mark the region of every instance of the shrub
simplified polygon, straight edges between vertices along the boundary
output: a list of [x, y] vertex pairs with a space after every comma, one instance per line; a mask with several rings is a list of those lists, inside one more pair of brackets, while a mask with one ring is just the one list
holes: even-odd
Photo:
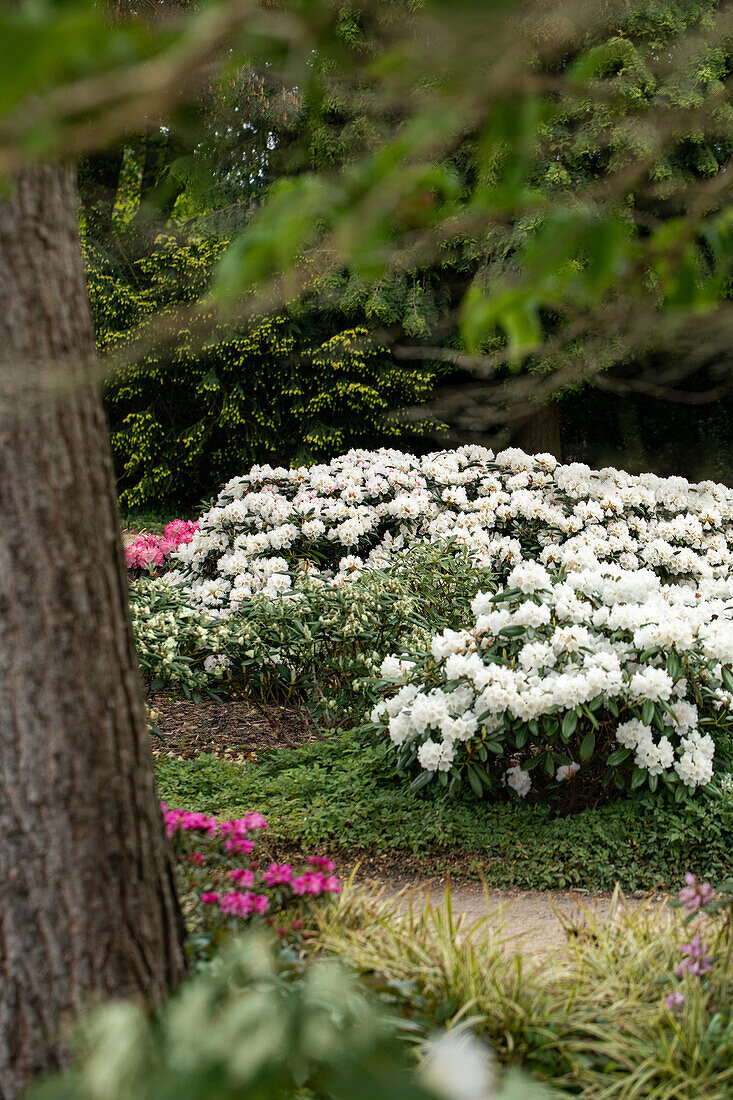
[[[218, 324], [203, 343], [195, 331], [183, 328], [169, 346], [159, 348], [108, 380], [105, 397], [123, 507], [168, 503], [177, 505], [200, 501], [238, 471], [258, 461], [316, 461], [352, 446], [382, 444], [418, 430], [399, 422], [392, 410], [424, 401], [432, 390], [435, 369], [394, 363], [365, 327], [365, 315], [316, 303], [295, 304], [279, 315], [256, 318], [248, 325]], [[170, 312], [205, 295], [213, 268], [228, 243], [227, 239], [169, 232], [158, 237], [153, 247], [123, 264], [112, 262], [106, 251], [87, 248], [88, 284], [100, 352], [121, 351], [142, 323], [157, 315], [162, 325]]]
[[[280, 922], [279, 931], [283, 936], [291, 929], [299, 929], [310, 904], [317, 899], [340, 893], [341, 885], [332, 862], [321, 857], [310, 856], [306, 867], [299, 870], [288, 863], [271, 863], [263, 868], [257, 857], [257, 836], [268, 824], [259, 812], [246, 812], [238, 819], [224, 820], [199, 812], [170, 809], [164, 801], [161, 805], [168, 837], [172, 837], [181, 894], [188, 898], [189, 931], [195, 932], [191, 945], [197, 957], [208, 956], [227, 934], [237, 930], [244, 921], [263, 919], [274, 926], [276, 920]], [[294, 917], [283, 925], [283, 913], [295, 909]]]
[[421, 875], [447, 871], [480, 875], [489, 885], [503, 888], [612, 890], [617, 882], [627, 891], [678, 887], [685, 867], [692, 866], [707, 877], [718, 879], [730, 874], [733, 845], [733, 797], [700, 797], [677, 804], [662, 792], [654, 794], [642, 788], [609, 805], [584, 809], [569, 816], [559, 816], [556, 803], [479, 800], [469, 788], [459, 801], [436, 783], [415, 794], [387, 768], [382, 749], [366, 743], [352, 730], [292, 749], [262, 754], [242, 767], [205, 754], [186, 762], [163, 756], [155, 761], [160, 793], [167, 801], [223, 816], [239, 816], [249, 805], [267, 806], [270, 827], [266, 838], [272, 851], [322, 851], [349, 864], [376, 856], [379, 867], [408, 868]]
[[198, 529], [198, 523], [177, 519], [166, 524], [162, 535], [149, 534], [143, 533], [125, 547], [126, 564], [132, 576], [138, 576], [145, 572], [155, 572], [164, 566], [169, 557], [179, 546], [187, 544]]
[[720, 638], [720, 596], [710, 599], [685, 587], [663, 585], [648, 569], [629, 573], [607, 565], [553, 576], [538, 563], [525, 562], [512, 569], [507, 587], [492, 595], [480, 593], [473, 602], [475, 627], [460, 631], [447, 630], [433, 638], [429, 652], [412, 660], [385, 659], [381, 674], [404, 686], [374, 709], [373, 720], [383, 723], [398, 750], [402, 769], [417, 763], [423, 770], [418, 786], [436, 776], [453, 789], [466, 774], [477, 794], [507, 785], [524, 798], [535, 783], [550, 791], [588, 775], [600, 789], [667, 786], [678, 797], [712, 779], [716, 736], [726, 736], [733, 724], [728, 707], [733, 676], [720, 662], [732, 660], [733, 629]]
[[469, 612], [471, 599], [481, 587], [493, 583], [492, 571], [477, 567], [467, 551], [439, 543], [406, 551], [389, 571], [371, 570], [336, 587], [328, 586], [305, 574], [295, 579], [296, 600], [273, 600], [260, 593], [244, 603], [237, 614], [218, 620], [189, 602], [186, 592], [167, 577], [135, 580], [130, 586], [130, 609], [141, 665], [157, 687], [166, 683], [181, 686], [188, 694], [244, 686], [251, 697], [264, 701], [306, 705], [331, 720], [353, 714], [358, 720], [375, 700], [375, 678], [379, 669], [380, 655], [393, 649], [428, 644], [432, 632], [445, 626], [458, 626]]
[[446, 540], [509, 583], [502, 592], [478, 594], [458, 631], [451, 625], [428, 646], [395, 646], [382, 666], [383, 677], [404, 683], [399, 692], [373, 712], [400, 750], [400, 766], [421, 765], [418, 785], [435, 775], [453, 790], [466, 776], [476, 792], [501, 789], [502, 782], [524, 796], [538, 774], [547, 792], [569, 778], [590, 797], [631, 786], [674, 787], [676, 796], [710, 781], [716, 745], [728, 750], [733, 680], [733, 577], [733, 490], [710, 482], [695, 486], [680, 479], [559, 465], [552, 456], [465, 447], [418, 458], [395, 451], [354, 451], [326, 465], [288, 470], [258, 467], [227, 484], [190, 542], [174, 555], [182, 570], [169, 579], [183, 586], [189, 603], [217, 619], [237, 619], [255, 598], [292, 608], [303, 599], [302, 577], [327, 589], [344, 588], [376, 570], [398, 569], [405, 546]]

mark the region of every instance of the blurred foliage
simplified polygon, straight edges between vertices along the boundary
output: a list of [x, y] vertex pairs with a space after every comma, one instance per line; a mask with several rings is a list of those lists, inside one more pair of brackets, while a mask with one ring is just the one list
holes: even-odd
[[[221, 440], [233, 402], [236, 469], [267, 453], [319, 391], [285, 395], [283, 417], [261, 424], [261, 380], [250, 411], [233, 396], [228, 377], [243, 348], [224, 350], [226, 379], [210, 369], [214, 342], [240, 342], [239, 322], [252, 321], [240, 385], [261, 355], [284, 380], [293, 342], [309, 358], [341, 333], [366, 327], [374, 336], [375, 365], [449, 363], [457, 370], [436, 397], [421, 380], [375, 385], [354, 374], [379, 396], [356, 393], [356, 423], [391, 406], [412, 406], [410, 424], [428, 408], [452, 427], [452, 440], [504, 441], [534, 408], [583, 384], [646, 386], [651, 400], [718, 400], [731, 384], [729, 295], [732, 213], [730, 183], [733, 6], [725, 0], [597, 0], [556, 4], [463, 0], [320, 0], [262, 5], [248, 0], [155, 7], [155, 16], [105, 23], [100, 9], [71, 1], [61, 6], [21, 3], [0, 13], [0, 96], [7, 113], [0, 130], [0, 171], [56, 150], [91, 152], [81, 177], [90, 270], [130, 308], [125, 321], [108, 330], [103, 290], [98, 295], [100, 343], [119, 359], [189, 370], [194, 357], [203, 365], [176, 392], [199, 390], [201, 413], [163, 414], [165, 383], [151, 396], [138, 388], [116, 429], [128, 503], [181, 494], [169, 470], [187, 462], [186, 490], [200, 491], [202, 469], [220, 472]], [[176, 293], [136, 303], [141, 263], [154, 263], [160, 231], [185, 250], [206, 241], [206, 279], [189, 282], [187, 254]], [[285, 458], [333, 453], [352, 438], [333, 407], [327, 416], [314, 412], [303, 439], [296, 439]], [[277, 316], [277, 332], [256, 336], [263, 315]], [[346, 358], [328, 357], [339, 379]], [[180, 350], [170, 346], [176, 329], [184, 332]]]
[[[138, 1003], [112, 1003], [91, 1016], [79, 1031], [75, 1061], [69, 1071], [31, 1088], [29, 1100], [217, 1100], [369, 1100], [379, 1096], [387, 1100], [523, 1100], [546, 1097], [546, 1091], [528, 1076], [511, 1071], [498, 1088], [480, 1088], [491, 1079], [488, 1050], [473, 1042], [467, 1080], [450, 1087], [454, 1066], [444, 1064], [455, 1047], [441, 1056], [441, 1043], [432, 1046], [429, 1072], [418, 1074], [398, 1039], [398, 1022], [379, 1009], [363, 987], [333, 963], [324, 961], [305, 967], [300, 959], [275, 956], [269, 939], [252, 935], [232, 941], [214, 962], [188, 980], [150, 1017]], [[478, 1061], [487, 1065], [473, 1089], [469, 1088]]]

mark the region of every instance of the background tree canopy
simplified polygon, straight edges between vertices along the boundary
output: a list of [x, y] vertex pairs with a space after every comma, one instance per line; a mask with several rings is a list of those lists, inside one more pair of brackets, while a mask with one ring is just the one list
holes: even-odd
[[[714, 0], [549, 5], [405, 0], [231, 3], [190, 6], [162, 5], [106, 24], [88, 5], [5, 12], [4, 52], [55, 50], [42, 80], [33, 57], [25, 58], [26, 77], [3, 89], [8, 113], [0, 135], [0, 164], [66, 147], [83, 151], [89, 129], [106, 134], [107, 148], [81, 164], [82, 226], [98, 343], [110, 364], [107, 399], [123, 503], [194, 502], [253, 461], [299, 462], [399, 439], [412, 448], [460, 442], [518, 443], [590, 461], [725, 478], [730, 456], [730, 304], [731, 6]], [[94, 71], [121, 74], [115, 95], [95, 98]]]

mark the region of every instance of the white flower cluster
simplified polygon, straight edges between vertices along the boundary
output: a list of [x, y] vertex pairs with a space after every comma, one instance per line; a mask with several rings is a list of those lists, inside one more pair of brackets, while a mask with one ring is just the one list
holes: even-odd
[[[733, 638], [733, 578], [702, 581], [699, 586], [664, 584], [651, 569], [626, 570], [608, 561], [558, 577], [536, 562], [521, 562], [509, 573], [507, 588], [496, 594], [479, 593], [472, 603], [475, 625], [464, 631], [446, 630], [432, 639], [431, 653], [436, 665], [433, 686], [412, 678], [409, 662], [387, 657], [382, 674], [403, 684], [396, 693], [376, 706], [371, 720], [383, 723], [396, 747], [416, 742], [418, 763], [428, 771], [447, 771], [466, 757], [466, 743], [499, 738], [501, 760], [511, 756], [511, 742], [501, 751], [507, 730], [574, 711], [580, 718], [588, 706], [630, 718], [616, 722], [614, 749], [625, 748], [634, 766], [655, 777], [668, 773], [690, 788], [710, 782], [715, 746], [710, 734], [700, 734], [698, 707], [686, 697], [693, 694], [693, 683], [710, 698], [726, 704], [731, 700], [721, 683], [721, 666], [728, 661]], [[505, 771], [504, 781], [524, 797], [531, 788], [531, 776], [514, 764]], [[557, 780], [572, 778], [579, 766], [572, 761], [557, 768]], [[678, 675], [672, 676], [665, 665], [673, 647]], [[639, 716], [645, 707], [650, 713], [646, 722]]]
[[[258, 466], [227, 484], [190, 543], [177, 550], [175, 583], [182, 586], [188, 603], [213, 619], [230, 617], [255, 594], [286, 600], [299, 598], [299, 575], [335, 588], [374, 569], [391, 568], [411, 545], [453, 542], [471, 552], [477, 565], [492, 568], [507, 586], [504, 592], [480, 594], [473, 603], [474, 622], [434, 637], [431, 652], [440, 680], [422, 684], [406, 657], [388, 657], [381, 674], [399, 688], [376, 712], [398, 747], [414, 743], [417, 760], [425, 770], [446, 773], [488, 738], [500, 739], [519, 722], [536, 732], [537, 723], [573, 712], [585, 728], [590, 720], [582, 708], [614, 706], [616, 747], [652, 779], [663, 777], [693, 788], [709, 782], [715, 746], [709, 734], [701, 735], [695, 702], [703, 688], [710, 713], [727, 710], [732, 700], [724, 674], [733, 661], [733, 489], [711, 482], [692, 484], [684, 479], [560, 464], [550, 455], [528, 455], [514, 448], [499, 452], [468, 446], [419, 457], [394, 450], [353, 450], [327, 464], [291, 469]], [[524, 796], [533, 776], [520, 766], [527, 756], [497, 752], [504, 783]], [[568, 753], [555, 769], [555, 779], [570, 780], [579, 767]], [[670, 674], [666, 657], [673, 651], [685, 672]]]
[[583, 570], [601, 561], [614, 561], [629, 571], [650, 568], [663, 578], [707, 579], [727, 576], [733, 561], [733, 490], [710, 481], [694, 485], [681, 478], [661, 478], [651, 474], [633, 475], [611, 468], [595, 471], [582, 464], [559, 465], [552, 455], [528, 455], [513, 447], [497, 454], [475, 445], [419, 457], [394, 450], [353, 450], [327, 464], [290, 469], [259, 466], [226, 484], [213, 508], [200, 519], [200, 531], [173, 556], [192, 603], [216, 615], [228, 614], [254, 593], [291, 597], [295, 572], [304, 569], [336, 585], [370, 567], [383, 567], [407, 544], [453, 539], [473, 552], [480, 564], [505, 569], [523, 558], [568, 570]]

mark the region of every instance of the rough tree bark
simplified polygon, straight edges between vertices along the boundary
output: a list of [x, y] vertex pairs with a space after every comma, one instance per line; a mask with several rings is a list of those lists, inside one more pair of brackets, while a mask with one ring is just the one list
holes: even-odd
[[65, 1063], [68, 1026], [99, 999], [134, 994], [157, 1000], [183, 976], [182, 930], [156, 797], [138, 672], [126, 613], [126, 580], [120, 544], [110, 455], [100, 398], [89, 374], [96, 358], [77, 231], [77, 193], [72, 169], [42, 165], [19, 176], [11, 195], [0, 202], [0, 538], [0, 987], [0, 1098], [16, 1100], [30, 1076]]

